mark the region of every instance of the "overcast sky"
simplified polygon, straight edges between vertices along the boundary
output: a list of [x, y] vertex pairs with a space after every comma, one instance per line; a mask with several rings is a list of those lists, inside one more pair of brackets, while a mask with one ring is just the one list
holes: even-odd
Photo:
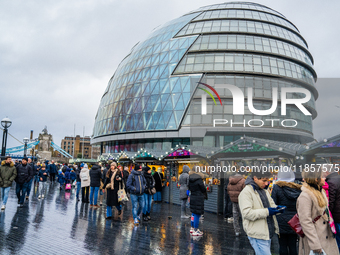
[[[76, 127], [76, 134], [82, 135], [85, 126], [85, 135], [91, 135], [95, 117], [101, 97], [110, 78], [121, 61], [135, 44], [146, 36], [156, 27], [202, 6], [219, 3], [218, 1], [200, 0], [174, 0], [170, 1], [156, 0], [145, 0], [141, 1], [131, 0], [117, 1], [95, 0], [57, 0], [31, 1], [3, 0], [0, 5], [0, 84], [1, 88], [0, 111], [0, 119], [8, 116], [13, 122], [10, 133], [21, 140], [33, 130], [36, 138], [46, 124], [58, 146], [63, 137], [74, 133], [74, 123]], [[279, 11], [295, 24], [309, 44], [309, 49], [315, 59], [315, 68], [319, 78], [339, 78], [340, 63], [339, 34], [340, 14], [340, 0], [316, 1], [291, 0], [279, 1], [259, 1], [258, 2]], [[322, 86], [317, 86], [320, 96], [317, 102], [318, 116], [314, 122], [314, 133], [316, 139], [329, 137], [339, 133], [340, 111], [335, 105], [340, 105], [340, 93], [339, 80], [324, 79]], [[8, 147], [20, 145], [17, 141], [9, 136]]]

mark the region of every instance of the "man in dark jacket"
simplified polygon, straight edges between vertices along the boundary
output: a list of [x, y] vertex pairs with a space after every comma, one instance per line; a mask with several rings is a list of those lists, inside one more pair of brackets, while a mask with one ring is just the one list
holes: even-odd
[[229, 183], [227, 187], [228, 194], [232, 203], [233, 203], [233, 220], [235, 235], [239, 236], [241, 232], [240, 223], [240, 219], [241, 215], [238, 202], [238, 197], [241, 192], [245, 186], [245, 180], [242, 175], [241, 175], [237, 173], [236, 175], [232, 176], [229, 177]]
[[134, 169], [129, 176], [127, 182], [127, 189], [129, 190], [132, 204], [132, 212], [134, 220], [134, 223], [136, 226], [139, 225], [140, 219], [140, 215], [143, 209], [144, 203], [144, 196], [143, 196], [146, 185], [146, 181], [142, 173], [142, 168], [140, 165], [136, 164]]
[[94, 164], [90, 170], [89, 172], [90, 178], [90, 206], [93, 206], [94, 208], [98, 208], [101, 206], [97, 205], [98, 194], [100, 186], [100, 182], [102, 177], [101, 168], [98, 164]]
[[24, 200], [27, 189], [28, 189], [30, 180], [34, 177], [34, 173], [32, 168], [27, 164], [28, 160], [28, 158], [26, 157], [22, 159], [22, 164], [19, 164], [16, 169], [17, 170], [16, 185], [16, 192], [18, 199], [18, 207], [23, 207]]
[[53, 159], [51, 162], [51, 164], [49, 164], [49, 170], [48, 168], [49, 172], [50, 181], [51, 183], [53, 182], [54, 184], [55, 180], [55, 177], [58, 171], [57, 170], [57, 165], [56, 167], [55, 163]]
[[10, 156], [6, 156], [4, 161], [2, 161], [0, 168], [0, 183], [2, 200], [3, 204], [2, 205], [1, 210], [5, 210], [9, 192], [13, 181], [14, 181], [17, 175], [17, 171], [12, 160]]
[[339, 174], [335, 170], [333, 166], [329, 165], [325, 165], [328, 171], [324, 171], [324, 177], [326, 177], [326, 182], [328, 183], [329, 187], [329, 208], [332, 214], [336, 229], [337, 233], [336, 234], [336, 239], [339, 249], [339, 253], [340, 251], [340, 178]]
[[154, 194], [154, 202], [156, 203], [160, 203], [162, 202], [162, 198], [161, 194], [162, 190], [164, 175], [163, 177], [162, 168], [160, 167], [158, 167], [157, 171], [153, 174], [154, 180], [155, 178], [155, 184], [156, 194]]
[[79, 196], [79, 195], [81, 188], [81, 182], [80, 173], [81, 169], [80, 165], [76, 165], [76, 169], [75, 170], [76, 174], [77, 190], [76, 195], [77, 201], [80, 201]]
[[[34, 177], [33, 175], [33, 178], [29, 181], [28, 186], [26, 190], [26, 200], [28, 200], [30, 195], [31, 188]], [[34, 163], [33, 163], [31, 158], [28, 158], [27, 165], [30, 166], [33, 171], [33, 172], [35, 176], [34, 167]]]
[[230, 196], [229, 196], [227, 188], [229, 183], [229, 177], [233, 174], [229, 172], [228, 172], [226, 177], [225, 180], [225, 204], [224, 215], [225, 221], [226, 219], [228, 223], [233, 223], [233, 218], [232, 205], [232, 201], [230, 200]]

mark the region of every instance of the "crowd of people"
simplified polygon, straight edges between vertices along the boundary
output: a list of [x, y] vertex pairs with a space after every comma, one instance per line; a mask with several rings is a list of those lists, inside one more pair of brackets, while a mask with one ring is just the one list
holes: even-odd
[[[228, 223], [233, 223], [236, 239], [244, 232], [254, 250], [256, 255], [264, 255], [271, 254], [271, 240], [278, 234], [280, 255], [339, 254], [340, 240], [340, 175], [329, 165], [324, 171], [304, 171], [302, 175], [297, 177], [293, 171], [287, 167], [281, 168], [269, 190], [268, 186], [273, 177], [271, 172], [254, 172], [244, 176], [237, 172], [226, 178], [226, 201], [225, 216]], [[122, 213], [122, 207], [127, 201], [131, 200], [134, 225], [138, 226], [142, 220], [146, 222], [151, 220], [151, 205], [162, 201], [161, 192], [164, 185], [164, 178], [161, 167], [155, 171], [149, 167], [135, 164], [133, 169], [113, 162], [103, 165], [99, 162], [90, 166], [84, 163], [75, 165], [70, 164], [56, 165], [54, 161], [34, 164], [29, 158], [24, 158], [19, 162], [15, 162], [8, 156], [1, 162], [0, 171], [0, 182], [2, 203], [1, 210], [5, 210], [9, 192], [14, 181], [19, 208], [23, 207], [25, 202], [29, 199], [32, 183], [39, 188], [37, 194], [39, 200], [45, 198], [46, 184], [49, 178], [50, 183], [58, 182], [61, 190], [67, 191], [75, 186], [76, 200], [85, 203], [89, 203], [91, 208], [95, 209], [100, 208], [106, 200], [106, 220], [112, 219], [115, 210], [119, 217]], [[199, 224], [204, 212], [204, 205], [207, 193], [203, 180], [206, 176], [195, 168], [190, 168], [184, 164], [182, 173], [179, 178], [181, 206], [181, 219], [191, 218], [190, 236], [203, 236], [203, 231], [199, 230]], [[186, 211], [189, 204], [191, 216]]]

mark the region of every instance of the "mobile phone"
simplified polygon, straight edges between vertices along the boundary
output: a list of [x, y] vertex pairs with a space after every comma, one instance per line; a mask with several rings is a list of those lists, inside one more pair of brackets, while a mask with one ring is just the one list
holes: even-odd
[[284, 206], [280, 208], [277, 208], [277, 210], [282, 211], [286, 209], [286, 206]]

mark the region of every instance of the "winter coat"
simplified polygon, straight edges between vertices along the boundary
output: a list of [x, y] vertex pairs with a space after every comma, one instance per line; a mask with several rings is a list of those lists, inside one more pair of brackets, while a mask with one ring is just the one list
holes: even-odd
[[204, 200], [206, 192], [206, 189], [204, 185], [202, 177], [198, 174], [194, 172], [190, 172], [189, 175], [189, 183], [188, 187], [191, 193], [190, 198], [190, 210], [192, 213], [202, 215], [204, 212]]
[[[90, 186], [90, 179], [88, 166], [85, 163], [85, 165], [82, 169], [80, 173], [81, 183], [81, 188]], [[83, 176], [84, 174], [86, 177], [85, 179]]]
[[99, 165], [93, 165], [89, 172], [90, 178], [90, 186], [93, 187], [100, 187], [100, 181], [102, 177], [101, 168]]
[[155, 172], [153, 176], [155, 180], [155, 188], [157, 192], [161, 192], [162, 190], [162, 181], [164, 177], [163, 178], [163, 173]]
[[63, 173], [62, 173], [58, 174], [57, 178], [58, 176], [58, 181], [60, 184], [61, 185], [65, 184], [65, 177]]
[[57, 174], [57, 167], [54, 163], [52, 164], [47, 165], [49, 166], [49, 170], [48, 168], [49, 171], [47, 171], [51, 174]]
[[340, 177], [337, 172], [334, 173], [332, 173], [327, 176], [326, 181], [328, 183], [329, 189], [328, 187], [329, 193], [329, 208], [332, 214], [335, 223], [340, 223]]
[[132, 194], [138, 195], [143, 194], [146, 186], [146, 181], [143, 174], [142, 175], [142, 171], [137, 171], [133, 170], [129, 176], [126, 184], [128, 191]]
[[279, 181], [274, 184], [272, 193], [272, 197], [276, 205], [286, 206], [285, 212], [276, 216], [279, 226], [279, 230], [280, 234], [295, 234], [295, 233], [288, 224], [288, 223], [294, 216], [297, 212], [296, 207], [296, 202], [301, 192], [301, 185], [291, 182]]
[[152, 195], [151, 190], [155, 185], [155, 181], [152, 175], [145, 172], [144, 171], [144, 175], [146, 182], [146, 186], [144, 192], [145, 194]]
[[70, 179], [70, 175], [71, 169], [69, 168], [67, 168], [65, 174], [65, 179], [68, 180]]
[[[270, 240], [269, 228], [268, 227], [267, 218], [269, 215], [269, 210], [264, 207], [260, 196], [257, 190], [250, 184], [249, 185], [246, 181], [246, 185], [239, 195], [239, 203], [240, 211], [242, 215], [243, 224], [243, 228], [247, 235], [253, 238], [265, 240]], [[277, 207], [270, 195], [268, 190], [264, 190], [268, 199], [270, 207]], [[275, 216], [273, 216], [274, 224], [274, 230], [276, 234], [279, 234], [279, 229], [277, 221]]]
[[[48, 173], [46, 169], [44, 170], [41, 169], [39, 172], [38, 176], [39, 176], [39, 182], [46, 182], [47, 180]], [[44, 175], [45, 172], [47, 175]], [[41, 177], [42, 179], [41, 181], [40, 179]]]
[[73, 171], [71, 171], [70, 174], [70, 178], [72, 181], [72, 182], [77, 179], [77, 174]]
[[189, 176], [190, 168], [188, 166], [184, 165], [183, 168], [183, 172], [180, 176], [179, 178], [180, 190], [179, 192], [181, 193], [179, 195], [181, 200], [186, 199], [188, 198], [187, 193], [189, 182]]
[[35, 176], [34, 171], [28, 164], [24, 165], [23, 164], [19, 164], [16, 168], [17, 172], [17, 175], [15, 180], [18, 184], [22, 184], [26, 182], [28, 182]]
[[61, 170], [62, 170], [63, 173], [65, 173], [68, 167], [65, 165], [64, 165]]
[[41, 168], [41, 165], [36, 165], [35, 164], [34, 169], [33, 173], [34, 171], [34, 175], [38, 175]]
[[245, 179], [239, 174], [235, 174], [237, 175], [231, 176], [229, 178], [229, 183], [227, 187], [227, 189], [230, 199], [233, 203], [238, 203], [238, 199], [239, 195], [245, 186]]
[[[302, 191], [297, 201], [297, 211], [299, 216], [300, 224], [305, 235], [304, 239], [300, 237], [299, 248], [299, 255], [309, 255], [311, 249], [312, 250], [323, 249], [327, 255], [338, 255], [339, 252], [336, 241], [327, 222], [328, 218], [327, 214], [324, 214], [327, 204], [327, 199], [324, 189], [321, 193], [306, 183], [304, 183], [301, 189]], [[322, 214], [322, 217], [313, 224], [313, 220]]]
[[[121, 174], [119, 170], [117, 170], [117, 172], [114, 178], [114, 187], [113, 191], [111, 188], [106, 189], [107, 197], [107, 201], [106, 199], [107, 206], [117, 206], [119, 205], [118, 198], [118, 190], [121, 188], [123, 188], [122, 180], [116, 180], [120, 177], [121, 179]], [[111, 183], [112, 174], [114, 173], [110, 172], [109, 177], [105, 179], [104, 185], [104, 189], [109, 183]]]
[[12, 161], [9, 165], [4, 161], [6, 160], [2, 161], [0, 168], [0, 187], [5, 187], [3, 188], [9, 187], [11, 186], [17, 175], [17, 171], [15, 167], [13, 162]]

